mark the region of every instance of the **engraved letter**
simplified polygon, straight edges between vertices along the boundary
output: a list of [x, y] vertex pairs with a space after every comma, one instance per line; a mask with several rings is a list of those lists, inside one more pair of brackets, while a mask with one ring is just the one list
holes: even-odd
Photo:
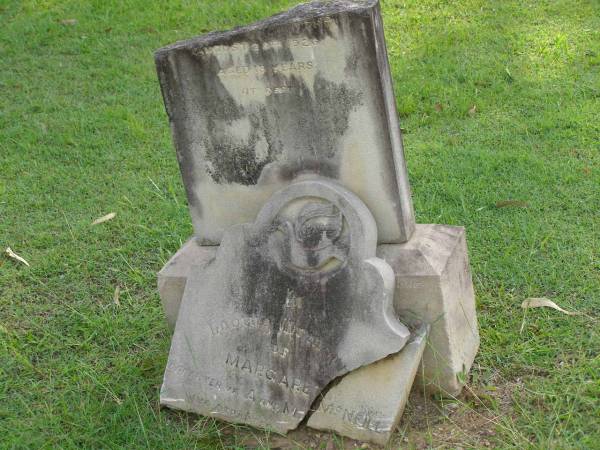
[[233, 355], [232, 355], [228, 352], [226, 360], [226, 365], [230, 365], [237, 368], [239, 363], [239, 355], [234, 358]]
[[252, 371], [251, 364], [249, 360], [247, 358], [241, 368], [241, 370], [245, 370], [249, 372], [250, 374]]

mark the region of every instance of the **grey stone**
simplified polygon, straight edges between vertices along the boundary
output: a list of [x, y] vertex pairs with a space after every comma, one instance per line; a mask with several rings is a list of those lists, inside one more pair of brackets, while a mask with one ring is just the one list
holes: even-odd
[[479, 347], [479, 335], [474, 292], [472, 283], [464, 228], [444, 225], [418, 225], [410, 241], [401, 245], [379, 245], [376, 254], [391, 265], [396, 275], [395, 308], [399, 316], [406, 320], [420, 320], [432, 326], [423, 358], [423, 367], [419, 370], [417, 382], [427, 390], [449, 396], [457, 395], [461, 390]]
[[412, 336], [408, 344], [398, 353], [347, 374], [334, 386], [326, 392], [319, 405], [309, 418], [307, 424], [311, 428], [335, 432], [357, 440], [373, 442], [382, 445], [386, 444], [397, 426], [405, 407], [425, 348], [428, 325], [421, 325]]
[[388, 264], [375, 257], [377, 232], [373, 217], [360, 199], [337, 183], [322, 179], [304, 179], [277, 192], [261, 210], [254, 223], [233, 226], [224, 236], [215, 258], [203, 266], [194, 266], [189, 274], [179, 312], [160, 396], [161, 404], [226, 420], [284, 432], [295, 428], [310, 409], [317, 396], [333, 379], [399, 351], [409, 339], [411, 333], [396, 317], [393, 310], [394, 275]]
[[158, 273], [157, 277], [159, 294], [165, 315], [169, 326], [174, 329], [185, 287], [188, 277], [193, 266], [201, 268], [211, 261], [215, 257], [218, 247], [216, 246], [201, 246], [196, 238], [191, 238], [176, 252]]
[[255, 24], [225, 32], [215, 32], [157, 50], [155, 57], [157, 69], [185, 186], [196, 235], [203, 245], [217, 245], [230, 225], [250, 222], [273, 193], [293, 181], [299, 174], [310, 172], [338, 180], [364, 202], [375, 217], [380, 243], [398, 243], [408, 240], [414, 229], [414, 215], [383, 32], [379, 3], [375, 0], [336, 0], [305, 4]]
[[[424, 365], [417, 378], [419, 385], [424, 385], [431, 392], [454, 395], [459, 393], [464, 383], [464, 376], [469, 372], [479, 346], [479, 338], [474, 295], [470, 272], [464, 228], [444, 225], [416, 225], [416, 231], [409, 242], [399, 245], [378, 245], [377, 255], [388, 262], [395, 272], [396, 283], [394, 304], [397, 314], [406, 319], [418, 319], [430, 324], [432, 328], [424, 358]], [[191, 258], [184, 255], [198, 254], [197, 244], [191, 239], [165, 266], [170, 272], [163, 274], [165, 286], [175, 285], [167, 277], [179, 280], [188, 276]], [[175, 320], [172, 311], [178, 308], [181, 290], [175, 287], [169, 294], [163, 289], [161, 296], [170, 325], [174, 326]], [[208, 254], [214, 254], [216, 247], [203, 247]]]

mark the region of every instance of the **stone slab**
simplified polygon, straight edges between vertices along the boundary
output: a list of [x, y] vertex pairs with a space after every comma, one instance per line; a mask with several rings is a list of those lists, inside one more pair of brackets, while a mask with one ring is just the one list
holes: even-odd
[[230, 225], [252, 222], [260, 209], [275, 191], [294, 181], [299, 174], [310, 172], [338, 180], [364, 202], [375, 217], [380, 243], [397, 243], [407, 241], [414, 229], [414, 216], [379, 6], [376, 0], [334, 0], [300, 5], [286, 12], [248, 26], [224, 32], [215, 32], [168, 46], [156, 52], [155, 59], [164, 100], [170, 123], [196, 235], [203, 245], [217, 245]]
[[315, 429], [334, 432], [357, 440], [371, 442], [381, 445], [387, 444], [397, 426], [405, 408], [426, 344], [428, 325], [423, 325], [413, 333], [408, 344], [398, 353], [347, 374], [323, 396], [318, 407], [308, 419], [307, 425]]
[[225, 420], [283, 432], [296, 428], [306, 415], [317, 396], [332, 380], [364, 365], [368, 365], [402, 349], [411, 333], [396, 317], [393, 308], [394, 275], [388, 264], [375, 257], [377, 232], [373, 217], [360, 199], [337, 183], [322, 179], [305, 179], [277, 192], [261, 210], [254, 223], [234, 226], [224, 236], [215, 258], [203, 267], [195, 266], [191, 270], [180, 307], [160, 397], [160, 404]]

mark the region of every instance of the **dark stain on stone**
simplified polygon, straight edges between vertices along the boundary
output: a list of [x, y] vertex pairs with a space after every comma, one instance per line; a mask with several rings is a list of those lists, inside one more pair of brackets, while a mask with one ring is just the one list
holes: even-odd
[[[252, 105], [244, 109], [238, 105], [233, 114], [226, 120], [216, 113], [208, 118], [207, 134], [205, 138], [206, 158], [210, 165], [209, 174], [216, 183], [237, 183], [247, 185], [257, 184], [263, 168], [268, 164], [274, 162], [286, 168], [283, 180], [289, 175], [291, 167], [294, 172], [308, 171], [322, 167], [321, 175], [337, 177], [335, 159], [340, 148], [339, 140], [346, 132], [349, 126], [349, 114], [361, 103], [362, 94], [341, 83], [333, 83], [317, 74], [313, 87], [314, 95], [299, 77], [270, 75], [270, 83], [276, 86], [288, 86], [294, 93], [267, 97], [266, 105]], [[250, 131], [246, 138], [234, 139], [226, 124], [244, 115], [250, 121]], [[267, 155], [259, 154], [257, 148], [258, 142], [266, 143]], [[220, 99], [208, 97], [204, 106], [213, 104]], [[223, 111], [222, 105], [218, 110]]]
[[[206, 171], [213, 181], [220, 184], [235, 183], [245, 185], [257, 185], [264, 167], [274, 162], [273, 170], [285, 172], [277, 175], [279, 179], [288, 179], [290, 174], [316, 170], [322, 175], [337, 178], [338, 172], [340, 139], [348, 130], [350, 113], [362, 102], [362, 93], [351, 88], [342, 81], [333, 83], [321, 75], [317, 66], [313, 86], [307, 86], [302, 77], [290, 73], [276, 72], [272, 69], [277, 65], [305, 63], [294, 58], [291, 46], [298, 40], [306, 39], [320, 42], [328, 36], [333, 37], [333, 22], [339, 30], [347, 26], [345, 16], [327, 14], [344, 11], [350, 5], [355, 10], [360, 10], [355, 3], [339, 1], [300, 6], [295, 13], [285, 14], [251, 26], [222, 33], [213, 33], [160, 50], [156, 59], [163, 59], [166, 67], [173, 60], [180, 78], [173, 73], [161, 80], [162, 85], [176, 86], [180, 95], [171, 102], [179, 112], [173, 123], [177, 124], [175, 134], [185, 134], [180, 128], [196, 128], [194, 143], [201, 142], [205, 152]], [[242, 43], [248, 46], [242, 55], [248, 67], [265, 66], [265, 86], [288, 88], [290, 93], [268, 95], [264, 104], [252, 103], [242, 106], [223, 85], [218, 74], [220, 70], [229, 67], [220, 65], [217, 56], [203, 50], [214, 45], [231, 46]], [[191, 188], [197, 183], [196, 174], [199, 169], [189, 162], [195, 158], [188, 154], [193, 136], [188, 136], [187, 140], [179, 138], [180, 160], [190, 195], [194, 195]], [[238, 126], [235, 122], [246, 117], [251, 125], [247, 136], [241, 137], [230, 128]], [[304, 14], [308, 20], [283, 23], [284, 17], [301, 18]], [[278, 48], [267, 44], [274, 41], [282, 43]], [[234, 61], [231, 56], [229, 66], [234, 66]], [[365, 2], [364, 9], [372, 2]]]
[[161, 89], [175, 144], [177, 157], [189, 205], [194, 208], [198, 215], [202, 215], [202, 206], [200, 201], [194, 191], [194, 186], [197, 182], [197, 173], [194, 162], [189, 150], [192, 142], [192, 138], [187, 127], [179, 125], [185, 122], [186, 118], [185, 112], [181, 106], [185, 103], [185, 88], [181, 83], [177, 82], [177, 67], [171, 64], [168, 54], [158, 52], [155, 56], [155, 62], [160, 82]]
[[256, 146], [259, 140], [260, 136], [257, 130], [260, 124], [259, 118], [255, 115], [249, 116], [250, 130], [247, 140], [240, 142], [225, 134], [217, 136], [212, 132], [205, 138], [206, 158], [212, 165], [206, 169], [216, 183], [237, 183], [245, 185], [252, 185], [256, 184], [264, 166], [274, 160], [270, 150], [266, 158], [260, 160], [256, 153]]
[[185, 73], [187, 78], [180, 80], [184, 86], [189, 99], [186, 104], [191, 110], [187, 113], [197, 113], [205, 120], [230, 122], [240, 118], [242, 113], [241, 108], [223, 84], [217, 75], [220, 68], [219, 61], [215, 55], [209, 55], [197, 56], [190, 49], [182, 51], [177, 62], [181, 65], [181, 73]]
[[[271, 342], [274, 347], [284, 345], [290, 348], [290, 352], [285, 359], [273, 361], [273, 369], [282, 373], [288, 373], [317, 387], [319, 391], [344, 370], [344, 366], [337, 357], [337, 349], [343, 339], [351, 321], [349, 303], [357, 289], [357, 284], [361, 278], [359, 266], [351, 262], [328, 278], [317, 273], [310, 276], [292, 276], [277, 266], [269, 249], [269, 236], [281, 229], [283, 224], [276, 221], [271, 226], [257, 232], [250, 245], [246, 246], [239, 256], [244, 265], [243, 276], [240, 285], [241, 300], [240, 309], [249, 316], [268, 319], [271, 326]], [[320, 350], [315, 355], [315, 350], [305, 343], [298, 344], [298, 330], [306, 330], [306, 339], [313, 339], [319, 343]], [[286, 392], [274, 386], [271, 390], [271, 395], [275, 398], [285, 398]], [[281, 331], [292, 328], [295, 334], [291, 341], [285, 341], [285, 334]], [[347, 246], [347, 242], [340, 241], [337, 245]], [[319, 392], [313, 392], [311, 402]], [[287, 253], [283, 258], [290, 258]]]
[[278, 173], [281, 181], [290, 181], [304, 173], [311, 173], [320, 175], [325, 177], [334, 178], [337, 174], [337, 167], [333, 164], [325, 160], [325, 161], [315, 159], [313, 160], [309, 159], [296, 164], [286, 164], [282, 165]]

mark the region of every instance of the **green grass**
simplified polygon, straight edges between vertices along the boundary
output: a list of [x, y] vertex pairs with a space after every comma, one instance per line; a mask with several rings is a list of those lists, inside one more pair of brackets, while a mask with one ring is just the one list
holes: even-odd
[[[194, 2], [3, 0], [0, 4], [0, 248], [10, 247], [31, 263], [30, 268], [0, 256], [0, 448], [221, 448], [227, 425], [158, 408], [157, 397], [170, 341], [157, 296], [155, 273], [192, 231], [153, 63], [153, 49], [208, 31], [255, 21], [298, 2], [290, 0], [199, 0]], [[478, 305], [482, 342], [474, 372], [473, 387], [482, 388], [499, 379], [524, 386], [511, 396], [511, 412], [498, 416], [496, 434], [487, 439], [498, 448], [600, 448], [600, 90], [600, 5], [596, 0], [484, 1], [383, 0], [383, 12], [418, 221], [466, 225]], [[544, 296], [583, 315], [567, 316], [552, 310], [533, 309], [524, 316], [519, 304], [530, 296]], [[91, 221], [113, 210], [116, 219], [91, 228]], [[528, 208], [494, 206], [502, 200], [526, 201]], [[112, 301], [116, 286], [121, 288], [120, 306]], [[430, 436], [431, 447], [447, 445]], [[476, 438], [469, 446], [483, 446]]]

